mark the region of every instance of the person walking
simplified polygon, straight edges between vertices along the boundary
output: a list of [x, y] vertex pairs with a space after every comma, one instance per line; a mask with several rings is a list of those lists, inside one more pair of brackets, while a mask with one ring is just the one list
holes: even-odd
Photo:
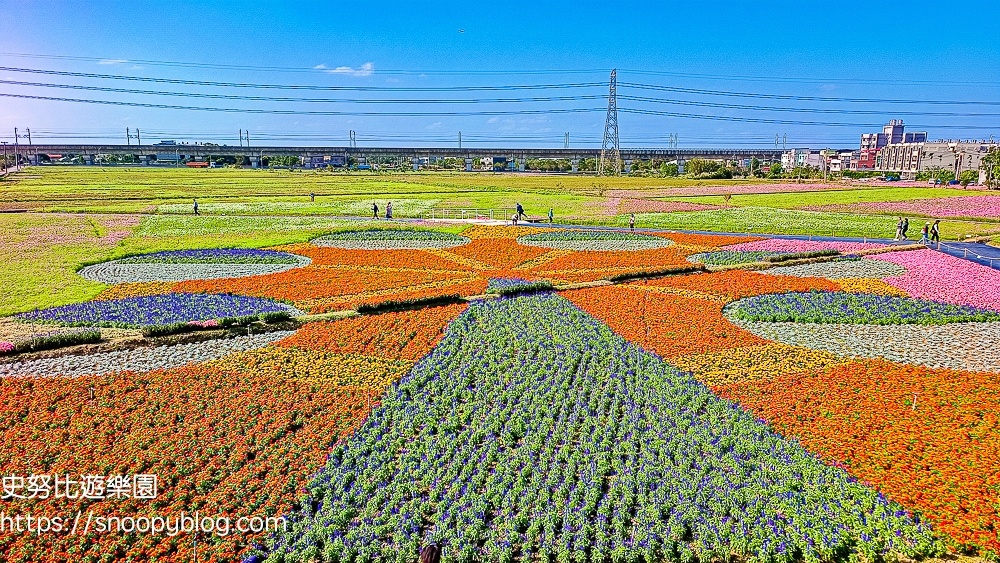
[[902, 230], [903, 222], [902, 217], [898, 217], [897, 220], [896, 231], [895, 236], [893, 240], [897, 241], [901, 240], [902, 234]]
[[194, 199], [193, 202], [193, 212], [195, 216], [200, 215], [199, 210], [199, 205], [196, 199]]
[[517, 214], [519, 219], [523, 217], [526, 218], [526, 215], [524, 214], [524, 210], [521, 204], [519, 202], [516, 204], [516, 208]]
[[630, 216], [629, 221], [629, 227], [631, 232], [634, 232], [635, 224], [635, 215], [633, 212]]
[[315, 193], [313, 192], [310, 193], [311, 202], [315, 202]]
[[901, 236], [902, 240], [908, 240], [907, 233], [909, 225], [909, 223], [908, 218], [904, 218], [903, 221], [901, 231]]
[[930, 232], [930, 239], [932, 242], [936, 242], [940, 245], [939, 232], [939, 226], [940, 220], [936, 220], [931, 227]]
[[553, 208], [550, 208], [548, 212], [548, 218], [550, 226], [553, 224], [554, 215], [553, 210]]
[[921, 231], [921, 237], [919, 243], [926, 245], [930, 242], [929, 236], [930, 224], [929, 222], [925, 222], [925, 224]]
[[386, 212], [386, 219], [392, 219], [392, 204], [390, 200], [388, 203], [387, 201]]
[[378, 214], [379, 210], [377, 203], [373, 202], [372, 208], [373, 212], [373, 219], [378, 220], [379, 218]]

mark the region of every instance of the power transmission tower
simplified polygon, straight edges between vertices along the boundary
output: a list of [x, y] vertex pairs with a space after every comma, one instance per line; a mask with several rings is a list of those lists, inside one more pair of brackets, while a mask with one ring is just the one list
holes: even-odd
[[616, 92], [616, 69], [612, 69], [610, 77], [609, 102], [604, 137], [598, 170], [598, 175], [604, 175], [608, 164], [612, 167], [614, 176], [621, 176], [621, 164], [617, 115]]

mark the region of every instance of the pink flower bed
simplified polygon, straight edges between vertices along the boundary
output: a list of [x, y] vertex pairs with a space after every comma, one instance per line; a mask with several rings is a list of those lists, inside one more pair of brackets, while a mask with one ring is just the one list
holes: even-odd
[[986, 195], [982, 196], [962, 196], [892, 202], [872, 202], [843, 205], [836, 205], [813, 207], [814, 210], [829, 211], [847, 211], [869, 213], [898, 213], [929, 216], [934, 217], [962, 217], [996, 219], [1000, 219], [1000, 196]]
[[12, 352], [14, 349], [14, 345], [9, 342], [4, 341], [0, 343], [0, 354], [6, 354]]
[[629, 199], [622, 202], [619, 207], [619, 212], [623, 214], [638, 213], [650, 213], [659, 212], [664, 213], [718, 209], [718, 206], [685, 202], [664, 201], [641, 199]]
[[806, 192], [828, 190], [840, 190], [845, 189], [844, 185], [835, 184], [783, 183], [774, 183], [772, 184], [748, 184], [724, 186], [698, 186], [671, 188], [661, 188], [650, 190], [610, 190], [605, 194], [609, 197], [625, 198], [646, 197], [673, 197], [723, 195], [727, 193], [735, 195], [795, 192]]
[[885, 244], [835, 241], [813, 241], [794, 239], [771, 238], [757, 241], [726, 246], [723, 250], [744, 251], [802, 252], [833, 249], [845, 253], [885, 247]]
[[886, 282], [907, 292], [913, 297], [967, 305], [1000, 311], [1000, 271], [956, 257], [932, 250], [923, 250], [892, 252], [870, 256], [873, 258], [890, 262], [903, 266], [907, 269], [907, 273], [901, 276], [886, 278]]
[[203, 328], [211, 328], [219, 326], [219, 321], [215, 319], [204, 321], [189, 321], [187, 324], [191, 326], [195, 326]]

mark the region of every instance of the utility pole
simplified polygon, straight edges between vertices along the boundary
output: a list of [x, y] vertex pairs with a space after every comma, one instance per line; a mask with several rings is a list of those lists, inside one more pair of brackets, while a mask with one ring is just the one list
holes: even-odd
[[8, 168], [7, 163], [7, 142], [2, 142], [3, 148], [3, 165], [4, 173], [6, 174]]
[[126, 132], [127, 146], [130, 146], [130, 137], [131, 139], [130, 132], [130, 128], [126, 127]]
[[140, 132], [138, 128], [137, 129], [136, 137], [137, 139], [137, 146], [141, 147], [141, 143]]
[[460, 130], [458, 133], [458, 148], [461, 149], [462, 147], [462, 135]]
[[356, 134], [354, 130], [350, 130], [349, 134], [349, 138], [350, 140], [349, 144], [351, 148], [356, 148]]
[[570, 133], [566, 131], [564, 139], [564, 149], [568, 149], [571, 147], [569, 146], [570, 140]]
[[242, 129], [240, 129], [239, 132], [239, 142], [241, 149], [243, 145], [243, 138]]
[[249, 130], [245, 130], [245, 134], [246, 146], [248, 149], [250, 146], [249, 134]]
[[29, 155], [33, 154], [35, 158], [34, 162], [36, 166], [38, 163], [37, 154], [38, 153], [33, 150], [33, 147], [31, 137], [30, 128], [28, 128], [27, 131], [29, 143], [29, 152], [28, 150]]
[[604, 138], [598, 168], [598, 175], [605, 175], [605, 164], [610, 164], [615, 176], [621, 176], [621, 165], [618, 124], [617, 119], [616, 88], [616, 69], [612, 69], [610, 77], [609, 101]]
[[19, 165], [19, 159], [18, 136], [18, 130], [15, 126], [14, 131], [14, 151], [15, 161], [14, 165], [16, 169]]

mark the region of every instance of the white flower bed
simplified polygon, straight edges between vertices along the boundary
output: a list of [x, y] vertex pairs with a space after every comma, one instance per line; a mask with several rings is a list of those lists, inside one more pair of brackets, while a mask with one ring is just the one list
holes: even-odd
[[845, 357], [882, 358], [896, 362], [934, 367], [989, 372], [1000, 371], [1000, 322], [956, 323], [942, 325], [882, 325], [749, 322], [729, 319], [735, 324], [763, 338], [782, 343], [826, 351]]
[[839, 260], [817, 263], [776, 267], [764, 270], [759, 273], [800, 277], [818, 277], [830, 279], [857, 278], [875, 278], [882, 279], [902, 275], [907, 271], [904, 267], [888, 262], [866, 258], [858, 260]]
[[84, 355], [76, 355], [0, 364], [0, 377], [69, 377], [125, 371], [145, 372], [157, 369], [166, 369], [179, 367], [192, 363], [200, 363], [220, 358], [231, 353], [261, 348], [291, 335], [295, 331], [278, 331], [267, 333], [168, 346], [146, 347]]
[[401, 229], [386, 229], [381, 230], [351, 231], [322, 236], [313, 240], [312, 244], [316, 246], [355, 250], [407, 250], [440, 249], [461, 246], [467, 244], [472, 241], [467, 237], [446, 233], [430, 231], [417, 231]]
[[117, 261], [110, 261], [85, 267], [78, 272], [82, 277], [98, 282], [110, 284], [146, 282], [177, 282], [184, 281], [243, 277], [278, 273], [310, 264], [312, 259], [297, 255], [297, 262], [289, 264], [276, 264], [272, 263], [254, 264], [192, 263], [121, 263]]

